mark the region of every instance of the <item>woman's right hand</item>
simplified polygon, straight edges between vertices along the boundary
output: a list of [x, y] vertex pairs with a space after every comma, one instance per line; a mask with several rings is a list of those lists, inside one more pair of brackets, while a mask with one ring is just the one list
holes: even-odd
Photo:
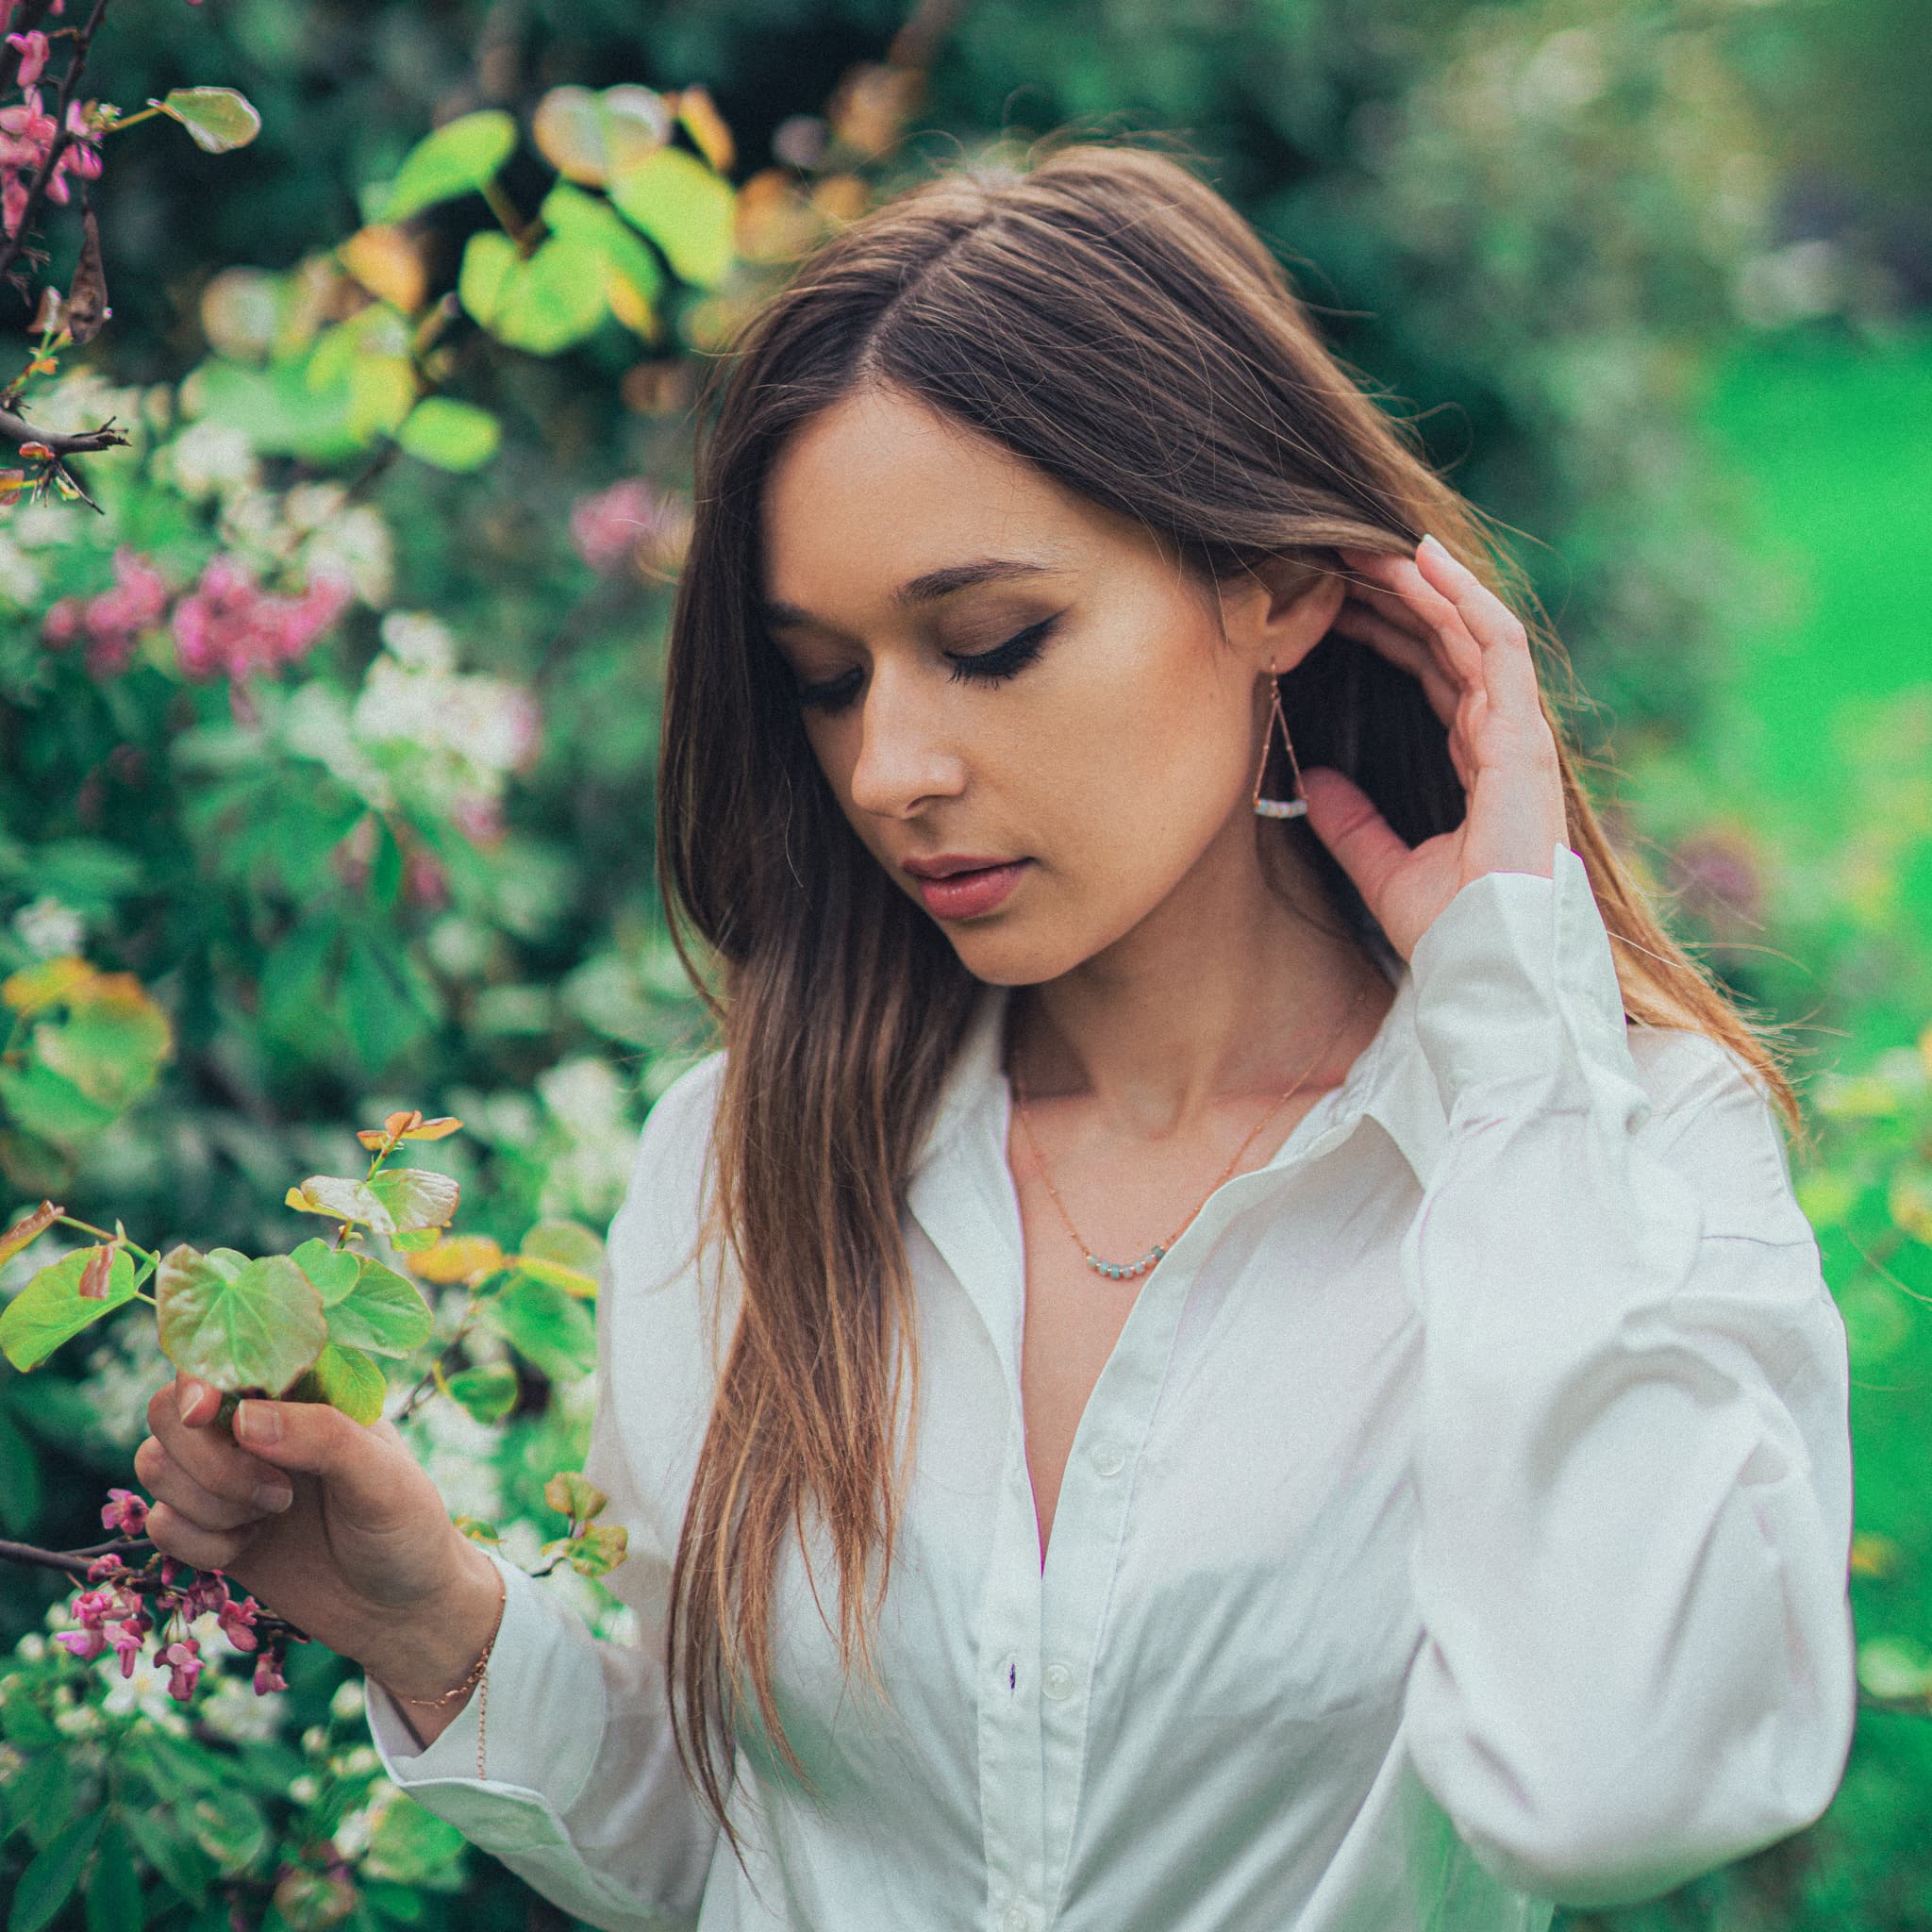
[[[276, 1440], [264, 1441], [214, 1423], [223, 1398], [211, 1385], [181, 1374], [157, 1391], [146, 1407], [151, 1435], [136, 1450], [133, 1469], [153, 1497], [144, 1532], [161, 1552], [201, 1570], [221, 1570], [236, 1586], [328, 1648], [355, 1658], [415, 1612], [431, 1607], [474, 1562], [477, 1551], [454, 1524], [439, 1491], [388, 1419], [365, 1426], [329, 1405], [248, 1398], [234, 1411], [237, 1422], [270, 1416], [281, 1424]], [[276, 1509], [263, 1486], [291, 1493], [288, 1506]]]

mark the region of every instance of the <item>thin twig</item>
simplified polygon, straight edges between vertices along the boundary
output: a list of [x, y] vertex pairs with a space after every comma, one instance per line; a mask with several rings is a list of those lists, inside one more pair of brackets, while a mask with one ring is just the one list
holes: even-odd
[[55, 112], [56, 133], [45, 160], [36, 175], [17, 226], [11, 236], [0, 241], [0, 285], [5, 285], [36, 221], [64, 153], [74, 138], [67, 112], [75, 98], [93, 38], [110, 0], [96, 0], [92, 15], [75, 38], [73, 53], [64, 74]]

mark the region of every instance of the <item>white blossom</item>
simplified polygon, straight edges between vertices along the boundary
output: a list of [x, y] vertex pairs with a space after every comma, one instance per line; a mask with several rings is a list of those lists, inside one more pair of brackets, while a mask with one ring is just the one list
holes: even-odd
[[79, 953], [85, 934], [84, 915], [52, 895], [41, 895], [16, 913], [12, 922], [15, 934], [34, 957], [42, 959]]

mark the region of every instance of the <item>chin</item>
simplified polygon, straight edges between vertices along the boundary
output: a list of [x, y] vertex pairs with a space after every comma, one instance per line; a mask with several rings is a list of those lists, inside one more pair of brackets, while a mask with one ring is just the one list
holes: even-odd
[[1040, 984], [1058, 977], [1081, 964], [1096, 949], [1032, 930], [1018, 922], [1001, 930], [997, 915], [977, 927], [963, 922], [947, 934], [961, 963], [974, 978], [991, 985], [1012, 987]]

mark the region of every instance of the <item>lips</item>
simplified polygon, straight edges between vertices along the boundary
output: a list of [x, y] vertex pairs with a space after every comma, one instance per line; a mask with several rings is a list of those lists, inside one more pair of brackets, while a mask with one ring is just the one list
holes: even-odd
[[941, 920], [964, 919], [983, 915], [1004, 903], [1032, 863], [1024, 858], [1013, 861], [958, 868], [940, 876], [922, 876], [909, 866], [906, 868], [917, 880], [920, 897], [930, 914]]

